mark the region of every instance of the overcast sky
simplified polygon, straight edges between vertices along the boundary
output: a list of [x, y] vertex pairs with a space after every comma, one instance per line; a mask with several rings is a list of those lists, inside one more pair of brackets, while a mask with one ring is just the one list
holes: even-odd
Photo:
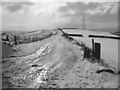
[[81, 2], [85, 0], [3, 0], [1, 4], [0, 2], [0, 15], [2, 15], [2, 30], [32, 30], [41, 29], [45, 28], [45, 29], [49, 28], [68, 27], [81, 28], [82, 30], [82, 22], [83, 14], [82, 16], [83, 11], [85, 13], [85, 17], [86, 29], [104, 29], [110, 31], [111, 31], [112, 28], [112, 31], [117, 30], [118, 26], [118, 1], [120, 0], [100, 0], [97, 2], [95, 2], [99, 0], [92, 0], [86, 0], [87, 1], [85, 2]]

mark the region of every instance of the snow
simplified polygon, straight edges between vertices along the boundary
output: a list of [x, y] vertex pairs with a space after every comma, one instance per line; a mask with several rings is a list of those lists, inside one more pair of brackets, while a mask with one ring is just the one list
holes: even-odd
[[97, 35], [102, 36], [100, 35], [104, 36], [108, 36], [117, 37], [119, 36], [112, 34], [109, 32], [95, 31], [90, 30], [92, 31], [88, 30], [84, 30], [76, 29], [68, 29], [70, 30], [66, 29], [68, 30], [62, 30], [65, 32], [69, 34], [81, 34], [85, 37], [88, 37], [88, 35]]
[[[116, 39], [112, 39], [100, 38], [93, 38], [95, 40], [93, 41], [101, 44], [101, 58], [107, 61], [108, 63], [110, 61], [114, 65], [118, 64], [118, 41], [120, 41]], [[70, 29], [68, 30], [62, 30], [65, 32], [69, 34], [81, 34], [84, 36], [82, 37], [74, 37], [77, 41], [81, 42], [81, 41], [87, 46], [91, 48], [92, 48], [92, 38], [87, 37], [89, 36], [87, 35], [101, 35], [106, 36], [119, 37], [116, 35], [111, 34], [108, 32], [95, 31], [81, 30], [76, 29], [78, 30], [76, 30]]]

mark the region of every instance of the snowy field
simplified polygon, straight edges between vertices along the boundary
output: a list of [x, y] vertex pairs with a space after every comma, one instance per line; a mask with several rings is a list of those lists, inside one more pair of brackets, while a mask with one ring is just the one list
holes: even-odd
[[[28, 43], [26, 44], [20, 44], [14, 47], [14, 51], [19, 51], [15, 53], [17, 54], [10, 57], [8, 57], [2, 58], [2, 87], [5, 88], [12, 88], [16, 87], [25, 88], [40, 88], [39, 90], [42, 88], [105, 88], [109, 87], [110, 88], [114, 88], [118, 87], [118, 71], [116, 71], [117, 64], [116, 66], [116, 64], [118, 60], [116, 59], [118, 54], [116, 51], [117, 49], [115, 45], [117, 43], [116, 40], [112, 39], [103, 39], [95, 38], [95, 42], [100, 42], [102, 47], [102, 52], [100, 52], [104, 54], [101, 56], [105, 59], [103, 60], [108, 62], [107, 65], [104, 63], [100, 62], [100, 63], [95, 61], [90, 58], [85, 58], [83, 61], [83, 52], [82, 48], [86, 48], [83, 46], [79, 47], [75, 40], [70, 41], [70, 38], [64, 37], [63, 38], [63, 34], [60, 30], [56, 30], [57, 34], [51, 36], [47, 38], [40, 41]], [[84, 37], [80, 37], [75, 38], [80, 42], [82, 41], [82, 42], [86, 43], [87, 46], [91, 47], [91, 43], [92, 39], [84, 36]], [[111, 44], [113, 41], [112, 45], [108, 45]], [[113, 66], [114, 67], [109, 67], [109, 66]]]
[[[118, 41], [120, 40], [115, 39], [101, 38], [93, 38], [95, 40], [93, 41], [101, 44], [101, 58], [107, 61], [107, 62], [111, 61], [109, 62], [112, 63], [114, 65], [118, 64], [118, 53], [119, 55], [118, 50]], [[108, 32], [94, 31], [81, 30], [77, 29], [76, 30], [70, 29], [66, 29], [68, 30], [62, 30], [65, 32], [69, 34], [82, 34], [83, 37], [74, 37], [77, 41], [81, 42], [81, 41], [87, 45], [85, 46], [89, 46], [88, 47], [92, 48], [92, 38], [91, 38], [87, 36], [92, 35], [96, 35], [100, 36], [98, 35], [104, 36], [119, 37], [116, 35], [111, 34]]]

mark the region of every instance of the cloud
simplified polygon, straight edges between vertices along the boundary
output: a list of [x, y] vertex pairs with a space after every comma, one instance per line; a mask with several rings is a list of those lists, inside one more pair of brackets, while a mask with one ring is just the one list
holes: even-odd
[[65, 6], [61, 6], [58, 10], [61, 14], [63, 17], [78, 17], [78, 18], [82, 16], [83, 12], [89, 14], [93, 14], [97, 12], [97, 13], [100, 11], [96, 11], [93, 9], [95, 9], [101, 5], [100, 3], [96, 2], [88, 2], [90, 3], [82, 2], [67, 2]]
[[32, 0], [1, 0], [1, 2], [32, 2]]
[[[14, 26], [17, 31], [17, 27], [22, 26], [20, 27], [24, 26], [28, 28], [35, 29], [42, 27], [42, 28], [51, 27], [57, 28], [58, 27], [76, 27], [81, 28], [82, 26], [82, 12], [86, 12], [86, 26], [88, 29], [93, 28], [99, 27], [103, 28], [107, 27], [106, 28], [111, 26], [111, 27], [115, 26], [115, 23], [117, 23], [117, 7], [115, 3], [113, 5], [112, 1], [111, 3], [106, 3], [102, 0], [99, 0], [104, 2], [90, 2], [90, 0], [87, 0], [87, 2], [79, 2], [80, 0], [59, 0], [29, 0], [32, 2], [28, 2], [28, 0], [25, 2], [21, 2], [22, 1], [17, 0], [15, 1], [19, 1], [19, 2], [4, 2], [3, 5], [4, 9], [2, 13], [3, 17], [3, 23], [4, 28], [8, 28], [8, 30], [10, 26], [13, 30]], [[24, 13], [21, 13], [21, 11], [24, 11]], [[17, 13], [12, 13], [12, 12], [16, 12]], [[26, 13], [26, 9], [28, 10]], [[9, 0], [8, 0], [6, 1], [11, 1]], [[7, 14], [6, 12], [7, 10]], [[23, 29], [24, 31], [24, 28]]]
[[0, 0], [3, 2], [32, 2], [30, 1], [39, 2], [119, 2], [119, 0]]
[[107, 28], [116, 27], [117, 29], [118, 19], [118, 3], [116, 2], [87, 2], [89, 3], [83, 2], [67, 2], [65, 6], [60, 7], [58, 10], [61, 14], [61, 19], [62, 17], [70, 20], [69, 21], [67, 24], [66, 22], [64, 26], [69, 26], [69, 27], [73, 26], [76, 27], [80, 27], [81, 29], [82, 25], [81, 27], [83, 20], [82, 21], [83, 15], [83, 11], [85, 14], [85, 20], [86, 26], [88, 29], [91, 28]]
[[48, 3], [42, 2], [35, 2], [35, 4], [31, 9], [31, 13], [33, 13], [37, 16], [42, 15], [44, 16], [49, 15], [54, 15], [58, 13], [57, 10], [60, 6], [64, 5], [64, 3], [52, 2], [46, 2]]
[[76, 13], [76, 16], [80, 16], [82, 12], [85, 12], [87, 14], [92, 14], [90, 15], [95, 14], [103, 14], [108, 13], [115, 14], [119, 13], [117, 12], [118, 10], [118, 3], [116, 2], [91, 2], [87, 3], [83, 2], [67, 2], [66, 4], [68, 5], [64, 6], [63, 6], [59, 8], [59, 11], [63, 13], [63, 15], [68, 16], [72, 15], [71, 11], [74, 12], [74, 16]]
[[118, 13], [118, 8], [119, 10], [118, 3], [116, 3], [113, 7], [111, 11], [111, 14], [115, 14]]
[[2, 2], [2, 5], [4, 9], [9, 11], [10, 12], [15, 12], [21, 10], [25, 8], [25, 6], [31, 6], [35, 4], [32, 2]]
[[89, 18], [93, 21], [103, 22], [107, 21], [105, 22], [109, 21], [111, 22], [113, 21], [117, 21], [118, 17], [117, 19], [118, 15], [118, 3], [112, 2], [101, 2], [103, 3], [96, 2], [92, 2], [85, 4], [87, 3], [81, 2], [67, 2], [65, 6], [60, 7], [58, 10], [61, 14], [62, 17], [76, 17], [76, 19], [78, 18], [82, 18], [83, 16], [83, 12], [85, 13], [87, 18]]

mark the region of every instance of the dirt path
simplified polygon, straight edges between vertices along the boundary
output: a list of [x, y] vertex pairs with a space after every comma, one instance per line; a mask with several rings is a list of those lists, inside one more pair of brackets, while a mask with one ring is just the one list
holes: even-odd
[[[105, 68], [105, 66], [101, 66], [100, 64], [96, 63], [92, 63], [85, 59], [84, 60], [80, 59], [82, 58], [81, 52], [82, 54], [82, 49], [74, 44], [70, 42], [63, 37], [61, 37], [61, 33], [59, 31], [59, 34], [53, 36], [40, 42], [35, 42], [33, 46], [38, 45], [29, 55], [26, 55], [29, 51], [23, 56], [21, 57], [14, 57], [4, 58], [2, 64], [3, 62], [3, 68], [2, 66], [3, 72], [3, 88], [6, 87], [15, 87], [34, 88], [38, 88], [43, 87], [47, 88], [51, 87], [56, 88], [60, 87], [61, 88], [81, 88], [79, 87], [86, 88], [95, 88], [111, 86], [116, 87], [117, 84], [116, 83], [117, 78], [116, 75], [104, 72], [99, 74], [95, 72], [98, 70], [102, 68]], [[107, 78], [108, 82], [113, 80], [113, 78], [111, 79], [109, 78], [114, 77], [115, 81], [112, 82], [112, 85], [111, 85], [105, 82]], [[30, 45], [30, 47], [28, 45], [29, 49], [31, 47], [32, 48], [32, 45]], [[106, 83], [105, 85], [102, 83]], [[27, 47], [26, 51], [28, 49]]]
[[[34, 87], [39, 87], [40, 83], [42, 82], [42, 78], [44, 78], [44, 76], [47, 70], [48, 69], [53, 66], [54, 63], [56, 63], [57, 59], [58, 61], [61, 53], [61, 47], [62, 49], [61, 45], [63, 44], [58, 43], [60, 38], [59, 39], [59, 35], [55, 35], [51, 37], [40, 42], [38, 42], [39, 44], [40, 45], [38, 50], [28, 55], [25, 55], [26, 53], [23, 55], [25, 56], [15, 57], [4, 58], [2, 62], [3, 66], [2, 64], [3, 72], [3, 87], [28, 87], [32, 88], [32, 87], [36, 88]], [[19, 52], [22, 53], [24, 52]]]

